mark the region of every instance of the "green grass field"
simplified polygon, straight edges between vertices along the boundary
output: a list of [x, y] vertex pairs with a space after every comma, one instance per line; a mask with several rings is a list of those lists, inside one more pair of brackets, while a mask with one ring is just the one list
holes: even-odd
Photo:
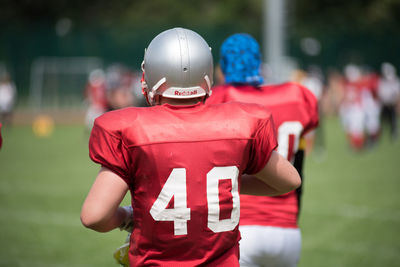
[[[0, 266], [28, 266], [32, 267], [61, 266], [117, 266], [112, 257], [113, 250], [121, 245], [126, 233], [116, 230], [106, 234], [101, 234], [85, 229], [80, 223], [79, 216], [81, 205], [98, 170], [98, 166], [91, 162], [88, 156], [88, 136], [84, 131], [83, 126], [57, 126], [53, 135], [49, 138], [36, 138], [28, 125], [3, 129], [4, 144], [0, 154]], [[392, 145], [385, 133], [382, 141], [373, 149], [361, 154], [352, 152], [348, 149], [345, 138], [336, 119], [330, 119], [325, 122], [326, 150], [322, 157], [316, 153], [307, 158], [305, 169], [306, 180], [301, 218], [301, 225], [303, 232], [303, 248], [300, 267], [377, 266], [398, 266], [400, 261], [400, 163], [398, 156], [400, 149], [400, 142]]]

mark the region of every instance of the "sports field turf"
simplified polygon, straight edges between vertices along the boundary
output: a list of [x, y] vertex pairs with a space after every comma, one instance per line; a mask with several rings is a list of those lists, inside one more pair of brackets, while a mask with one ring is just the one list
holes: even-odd
[[[88, 137], [82, 126], [57, 126], [53, 135], [48, 138], [35, 138], [29, 126], [17, 126], [3, 129], [4, 143], [0, 155], [0, 266], [27, 266], [31, 267], [62, 266], [68, 267], [79, 266], [117, 266], [112, 257], [113, 250], [121, 245], [126, 235], [118, 230], [105, 234], [100, 234], [86, 229], [80, 224], [79, 217], [81, 205], [98, 170], [98, 166], [89, 160], [87, 147]], [[345, 138], [336, 119], [329, 119], [325, 123], [326, 150], [324, 154], [315, 153], [306, 159], [305, 174], [306, 178], [301, 218], [301, 226], [303, 230], [303, 248], [300, 267], [377, 266], [398, 266], [400, 261], [400, 163], [399, 159], [400, 143], [391, 144], [385, 132], [383, 139], [374, 149], [360, 153], [351, 152], [347, 146]]]

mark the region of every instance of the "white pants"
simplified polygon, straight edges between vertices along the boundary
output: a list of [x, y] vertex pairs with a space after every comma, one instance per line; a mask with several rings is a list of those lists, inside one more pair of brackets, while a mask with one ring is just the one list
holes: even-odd
[[364, 132], [365, 115], [361, 105], [355, 104], [348, 104], [340, 108], [340, 114], [343, 126], [347, 134], [359, 136], [363, 136]]
[[240, 242], [240, 267], [296, 267], [300, 256], [301, 246], [301, 236], [300, 229], [284, 228], [265, 226], [248, 225], [248, 226], [239, 226], [242, 238]]

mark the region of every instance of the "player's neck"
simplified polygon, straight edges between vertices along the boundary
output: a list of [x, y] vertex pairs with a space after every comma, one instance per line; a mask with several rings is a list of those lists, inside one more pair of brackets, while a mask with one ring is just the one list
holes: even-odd
[[161, 105], [164, 104], [168, 104], [177, 106], [192, 105], [196, 104], [203, 101], [203, 97], [194, 98], [186, 99], [177, 99], [161, 97], [159, 102]]

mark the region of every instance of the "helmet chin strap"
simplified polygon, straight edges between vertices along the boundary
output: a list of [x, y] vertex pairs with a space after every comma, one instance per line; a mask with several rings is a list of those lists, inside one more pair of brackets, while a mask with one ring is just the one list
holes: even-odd
[[142, 90], [142, 94], [145, 96], [147, 104], [151, 106], [160, 104], [160, 98], [158, 94], [156, 94], [157, 89], [164, 83], [165, 83], [166, 79], [165, 77], [158, 81], [156, 85], [154, 85], [150, 92], [146, 81], [145, 80], [145, 76], [144, 61], [143, 61], [141, 66], [142, 70], [141, 84]]
[[144, 77], [145, 77], [145, 72], [143, 71], [141, 82], [142, 86], [142, 92], [143, 94], [146, 98], [147, 103], [150, 105], [155, 105], [159, 104], [159, 94], [156, 93], [158, 88], [166, 81], [165, 77], [163, 78], [150, 90], [149, 89]]

